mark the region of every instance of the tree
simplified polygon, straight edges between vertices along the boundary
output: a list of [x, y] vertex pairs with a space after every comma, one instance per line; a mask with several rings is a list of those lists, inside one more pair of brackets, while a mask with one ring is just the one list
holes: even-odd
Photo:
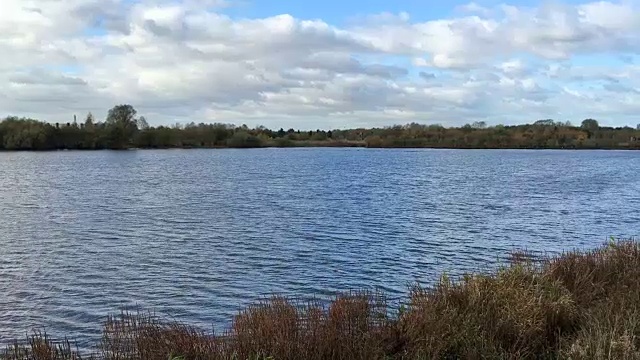
[[89, 112], [86, 117], [84, 125], [87, 129], [93, 128], [95, 122], [93, 114], [90, 112]]
[[373, 148], [380, 147], [382, 146], [383, 142], [380, 136], [376, 135], [372, 136], [369, 136], [365, 138], [366, 146], [369, 147]]
[[136, 117], [137, 111], [131, 105], [125, 104], [127, 105], [118, 105], [109, 110], [106, 121], [107, 125], [116, 125], [129, 126], [136, 122]]
[[233, 134], [227, 141], [227, 146], [234, 148], [247, 148], [258, 147], [262, 146], [262, 142], [260, 138], [252, 135], [247, 132], [243, 130], [240, 130]]
[[131, 105], [117, 105], [108, 112], [106, 124], [109, 129], [109, 144], [111, 148], [120, 149], [126, 148], [132, 140], [133, 136], [138, 129], [136, 116], [137, 112]]
[[554, 120], [550, 119], [547, 119], [543, 120], [539, 120], [533, 123], [535, 124], [532, 125], [539, 126], [554, 126], [555, 124]]
[[327, 139], [327, 136], [325, 132], [324, 131], [316, 130], [316, 132], [312, 135], [311, 140], [319, 141], [323, 141]]
[[636, 129], [639, 130], [640, 130], [640, 123], [638, 124], [637, 125]]
[[475, 121], [471, 126], [472, 128], [477, 129], [485, 129], [487, 127], [487, 123], [484, 121]]
[[149, 129], [149, 125], [145, 117], [143, 116], [141, 116], [137, 121], [137, 125], [140, 130], [147, 130]]
[[599, 124], [596, 120], [592, 119], [586, 119], [582, 121], [581, 126], [584, 129], [590, 131], [594, 131], [599, 129]]

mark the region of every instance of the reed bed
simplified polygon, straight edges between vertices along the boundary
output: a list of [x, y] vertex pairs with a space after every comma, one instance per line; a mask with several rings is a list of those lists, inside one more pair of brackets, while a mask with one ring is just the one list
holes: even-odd
[[70, 341], [55, 343], [44, 333], [36, 333], [24, 341], [8, 347], [1, 356], [5, 359], [26, 360], [98, 359], [102, 360], [201, 359], [273, 360], [304, 359], [626, 359], [640, 359], [640, 243], [632, 241], [610, 242], [597, 249], [585, 252], [573, 251], [554, 257], [535, 257], [525, 253], [514, 254], [508, 264], [491, 273], [469, 274], [453, 280], [444, 276], [431, 288], [414, 287], [410, 290], [407, 303], [399, 309], [387, 301], [384, 294], [376, 292], [354, 292], [337, 296], [326, 304], [318, 301], [302, 302], [283, 297], [273, 297], [248, 307], [235, 316], [229, 329], [219, 334], [212, 334], [178, 322], [166, 321], [150, 313], [120, 313], [105, 320], [102, 339], [91, 354], [80, 354]]

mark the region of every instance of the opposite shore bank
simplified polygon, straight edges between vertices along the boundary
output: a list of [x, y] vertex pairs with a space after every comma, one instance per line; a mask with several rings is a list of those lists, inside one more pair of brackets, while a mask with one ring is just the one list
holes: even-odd
[[23, 150], [88, 150], [111, 149], [222, 148], [300, 147], [343, 147], [485, 149], [640, 149], [640, 127], [602, 127], [596, 120], [586, 119], [578, 126], [552, 120], [540, 120], [531, 124], [508, 126], [499, 125], [489, 126], [483, 122], [477, 122], [459, 127], [445, 127], [437, 124], [427, 125], [413, 123], [380, 128], [363, 128], [305, 131], [290, 129], [271, 130], [262, 126], [251, 128], [244, 125], [194, 123], [151, 127], [143, 117], [136, 117], [137, 112], [129, 105], [119, 105], [110, 110], [105, 122], [96, 121], [90, 113], [85, 120], [63, 123], [51, 123], [23, 118], [10, 117], [0, 121], [0, 151]]
[[175, 359], [467, 359], [640, 359], [640, 243], [632, 241], [612, 242], [597, 249], [585, 252], [569, 252], [557, 257], [537, 259], [526, 253], [514, 253], [509, 263], [492, 273], [470, 274], [454, 280], [444, 276], [431, 288], [411, 288], [407, 304], [395, 309], [385, 299], [384, 294], [361, 292], [338, 296], [327, 305], [313, 302], [303, 303], [277, 297], [246, 308], [235, 317], [230, 328], [222, 334], [214, 335], [180, 323], [166, 321], [147, 314], [123, 314], [111, 317], [104, 323], [102, 341], [96, 345], [94, 354], [77, 354], [72, 342], [53, 343], [43, 334], [36, 334], [25, 341], [8, 347], [1, 358], [6, 359]]

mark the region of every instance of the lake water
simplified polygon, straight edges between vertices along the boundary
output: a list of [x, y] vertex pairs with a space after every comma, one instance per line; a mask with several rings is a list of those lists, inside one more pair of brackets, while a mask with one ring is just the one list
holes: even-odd
[[0, 153], [0, 343], [21, 336], [34, 327], [45, 327], [49, 332], [78, 339], [82, 347], [97, 337], [103, 317], [124, 307], [138, 306], [206, 328], [225, 326], [240, 307], [273, 292], [301, 296], [326, 296], [351, 289], [382, 288], [394, 297], [405, 295], [410, 282], [431, 283], [444, 270], [455, 272], [489, 267], [514, 248], [559, 252], [566, 249], [596, 247], [612, 236], [627, 237], [640, 235], [640, 152], [591, 151], [296, 149], [258, 149], [254, 150], [186, 150], [19, 153]]

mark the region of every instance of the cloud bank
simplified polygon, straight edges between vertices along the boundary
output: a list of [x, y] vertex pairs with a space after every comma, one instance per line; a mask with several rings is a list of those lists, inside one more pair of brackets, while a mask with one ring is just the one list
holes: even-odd
[[0, 110], [6, 115], [31, 116], [50, 121], [67, 121], [75, 114], [82, 117], [91, 110], [99, 119], [116, 103], [131, 103], [155, 125], [179, 122], [230, 122], [273, 127], [334, 128], [389, 125], [414, 121], [454, 126], [475, 121], [513, 124], [548, 118], [578, 122], [590, 116], [607, 125], [636, 125], [640, 108], [640, 3], [636, 1], [607, 2], [603, 1], [569, 5], [557, 2], [531, 7], [508, 5], [485, 7], [474, 2], [457, 8], [450, 17], [421, 22], [412, 20], [411, 14], [374, 14], [339, 26], [319, 19], [301, 19], [285, 14], [261, 18], [236, 18], [225, 15], [225, 8], [234, 4], [219, 1], [25, 0], [4, 0], [0, 16]]

